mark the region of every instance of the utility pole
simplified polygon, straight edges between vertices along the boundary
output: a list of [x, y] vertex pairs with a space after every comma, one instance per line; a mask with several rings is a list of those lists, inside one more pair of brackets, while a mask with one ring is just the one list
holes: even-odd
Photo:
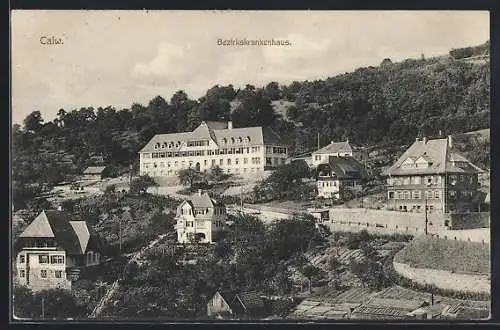
[[121, 216], [117, 216], [119, 217], [119, 246], [120, 256], [122, 252], [122, 220]]
[[427, 199], [428, 197], [426, 193], [425, 200], [425, 235], [429, 234], [428, 233], [428, 208]]
[[43, 318], [45, 317], [44, 308], [44, 299], [42, 296], [41, 301], [41, 317]]
[[318, 131], [317, 138], [317, 148], [319, 151], [320, 147], [320, 134]]

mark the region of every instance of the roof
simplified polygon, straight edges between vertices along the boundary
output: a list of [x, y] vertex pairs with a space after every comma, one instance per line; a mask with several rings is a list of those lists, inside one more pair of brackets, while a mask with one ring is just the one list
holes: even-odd
[[260, 293], [257, 291], [250, 291], [248, 292], [237, 293], [235, 299], [239, 299], [237, 300], [242, 304], [245, 309], [246, 310], [250, 310], [259, 309], [264, 307], [264, 303]]
[[[382, 173], [384, 175], [407, 175], [453, 173], [479, 173], [483, 171], [458, 153], [451, 151], [448, 139], [441, 139], [423, 140], [417, 139], [401, 156], [394, 164]], [[429, 166], [424, 168], [405, 168], [401, 165], [408, 159], [414, 160], [421, 157], [429, 162]], [[453, 162], [462, 162], [465, 164], [457, 164]]]
[[208, 208], [213, 207], [218, 204], [219, 204], [215, 199], [211, 198], [209, 194], [205, 192], [200, 193], [196, 193], [192, 195], [186, 200], [190, 202], [190, 204], [196, 208]]
[[356, 179], [366, 178], [368, 175], [364, 166], [364, 165], [352, 157], [348, 156], [347, 157], [339, 156], [329, 156], [329, 164], [320, 164], [317, 171], [328, 170], [328, 167], [332, 173], [334, 173], [337, 178], [342, 179], [347, 179], [351, 178]]
[[353, 149], [349, 143], [348, 141], [342, 142], [333, 142], [333, 140], [330, 144], [318, 150], [313, 152], [312, 154], [321, 154], [340, 153], [352, 153]]
[[101, 174], [104, 170], [107, 167], [103, 166], [89, 166], [91, 167], [87, 167], [84, 171], [83, 174]]
[[[179, 151], [182, 147], [184, 142], [188, 141], [203, 140], [211, 139], [220, 147], [233, 147], [253, 145], [263, 145], [261, 144], [286, 146], [286, 144], [277, 133], [268, 127], [227, 128], [227, 123], [215, 122], [202, 122], [196, 129], [191, 132], [160, 134], [155, 135], [139, 152], [151, 152], [157, 150]], [[160, 143], [160, 149], [153, 148]], [[168, 148], [169, 143], [173, 143], [172, 147]]]
[[18, 238], [54, 238], [59, 246], [64, 249], [67, 253], [76, 255], [85, 253], [90, 246], [92, 242], [98, 238], [97, 233], [83, 221], [70, 221], [68, 217], [62, 212], [53, 210], [45, 210], [40, 213], [21, 234]]

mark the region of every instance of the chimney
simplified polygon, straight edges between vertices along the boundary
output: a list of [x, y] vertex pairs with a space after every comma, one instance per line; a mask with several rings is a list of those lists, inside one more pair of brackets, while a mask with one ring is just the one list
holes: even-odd
[[424, 144], [426, 144], [428, 140], [428, 138], [427, 137], [423, 137], [422, 142], [423, 140]]
[[57, 210], [60, 211], [62, 211], [62, 205], [58, 205], [58, 206]]
[[198, 195], [200, 195], [201, 197], [202, 193], [202, 189], [198, 189]]
[[228, 121], [227, 123], [228, 127], [228, 129], [232, 129], [233, 128], [232, 121]]
[[417, 136], [415, 139], [415, 142], [419, 142], [420, 140], [419, 136], [418, 138]]
[[451, 143], [453, 142], [452, 139], [452, 135], [448, 135], [448, 147], [451, 148], [452, 148], [453, 144]]
[[442, 130], [439, 130], [439, 137], [442, 137]]
[[346, 142], [349, 143], [349, 138], [346, 138]]

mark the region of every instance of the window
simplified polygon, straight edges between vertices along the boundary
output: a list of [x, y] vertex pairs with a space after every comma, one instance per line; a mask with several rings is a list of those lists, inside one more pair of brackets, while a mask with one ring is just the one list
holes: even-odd
[[316, 161], [320, 161], [321, 159], [321, 155], [315, 155], [315, 159]]
[[207, 160], [204, 160], [204, 165], [207, 166], [208, 162]]
[[24, 263], [25, 261], [25, 255], [23, 254], [22, 253], [19, 257], [19, 263]]
[[227, 159], [227, 165], [231, 165], [231, 159]]
[[58, 270], [56, 270], [55, 273], [55, 277], [58, 278], [62, 278], [62, 271]]
[[49, 261], [48, 255], [39, 255], [39, 263], [41, 264], [48, 263]]
[[434, 196], [433, 191], [426, 191], [426, 199], [432, 199]]
[[47, 270], [41, 270], [40, 272], [41, 278], [47, 278]]
[[434, 194], [434, 198], [438, 199], [441, 198], [441, 192], [439, 191], [435, 191]]
[[235, 164], [238, 165], [239, 164], [239, 160], [237, 157], [235, 160]]
[[247, 164], [248, 163], [248, 159], [246, 158], [244, 158], [243, 161], [244, 164]]
[[415, 177], [412, 177], [412, 184], [421, 184], [421, 177], [417, 176], [413, 176]]
[[51, 259], [51, 264], [63, 264], [64, 262], [64, 256], [60, 255], [55, 255], [57, 256], [51, 256], [50, 261]]
[[223, 164], [223, 159], [220, 159], [219, 163], [221, 167]]
[[410, 197], [410, 192], [409, 191], [405, 191], [404, 194], [404, 199], [408, 199], [409, 201]]
[[267, 157], [266, 160], [266, 165], [272, 165], [272, 161], [271, 158]]
[[212, 166], [215, 166], [216, 162], [215, 158], [214, 160], [213, 158], [211, 161]]
[[187, 221], [186, 223], [186, 227], [193, 227], [194, 226], [194, 222], [192, 221]]
[[23, 269], [19, 270], [19, 276], [22, 278], [26, 277], [25, 276], [25, 271], [26, 270]]

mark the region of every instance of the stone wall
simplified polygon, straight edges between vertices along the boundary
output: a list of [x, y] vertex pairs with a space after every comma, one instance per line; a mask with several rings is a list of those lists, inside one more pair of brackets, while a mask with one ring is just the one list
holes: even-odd
[[456, 291], [458, 287], [460, 292], [486, 293], [490, 294], [491, 288], [490, 276], [484, 275], [460, 274], [442, 270], [415, 268], [403, 263], [393, 262], [394, 270], [401, 276], [422, 285], [433, 285], [441, 289]]

